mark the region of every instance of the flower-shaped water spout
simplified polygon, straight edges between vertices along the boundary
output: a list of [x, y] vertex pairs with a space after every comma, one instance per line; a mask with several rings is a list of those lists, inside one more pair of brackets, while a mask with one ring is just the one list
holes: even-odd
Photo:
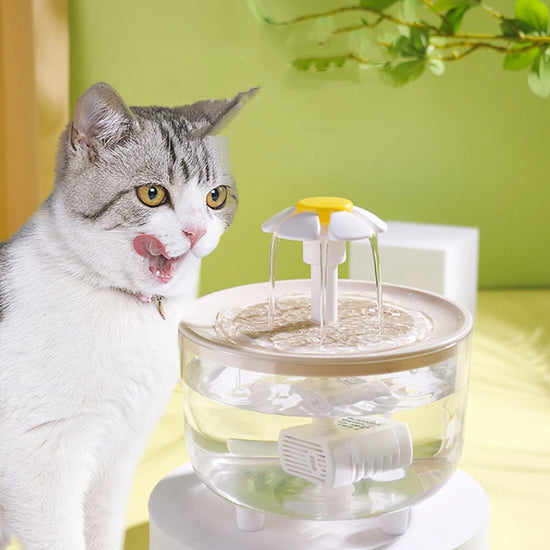
[[387, 229], [386, 223], [370, 212], [354, 205], [350, 200], [336, 197], [311, 197], [299, 201], [296, 206], [285, 209], [267, 220], [261, 227], [264, 232], [273, 233], [275, 237], [303, 242], [303, 260], [311, 266], [311, 320], [321, 324], [337, 321], [338, 265], [346, 260], [346, 242], [366, 238], [372, 239]]
[[353, 205], [350, 200], [336, 197], [313, 197], [300, 200], [294, 207], [290, 207], [278, 213], [263, 223], [262, 228], [264, 232], [274, 233], [277, 237], [290, 240], [305, 241], [316, 241], [323, 237], [331, 241], [347, 241], [370, 238], [374, 235], [386, 231], [387, 227], [386, 223], [372, 213], [364, 209]]

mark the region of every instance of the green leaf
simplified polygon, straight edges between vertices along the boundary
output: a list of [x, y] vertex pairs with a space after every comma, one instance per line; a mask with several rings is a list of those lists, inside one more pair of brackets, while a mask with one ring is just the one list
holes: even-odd
[[410, 33], [410, 40], [411, 42], [418, 52], [424, 54], [429, 44], [429, 30], [427, 29], [411, 28]]
[[336, 68], [337, 66], [338, 68], [343, 67], [347, 60], [348, 59], [347, 56], [343, 56], [339, 57], [336, 57], [332, 59], [332, 62]]
[[304, 58], [293, 60], [293, 67], [299, 70], [306, 71], [313, 67], [319, 71], [324, 71], [328, 70], [331, 65], [333, 65], [338, 68], [343, 67], [347, 60], [348, 60], [348, 56], [335, 56], [337, 57], [317, 58]]
[[522, 52], [521, 49], [525, 49], [525, 45], [516, 49], [520, 50], [516, 53], [507, 54], [504, 59], [503, 66], [504, 70], [522, 70], [532, 65], [533, 63], [540, 54], [539, 48], [532, 47], [527, 50]]
[[461, 6], [450, 9], [445, 15], [443, 21], [440, 27], [441, 32], [447, 34], [452, 35], [456, 33], [459, 29], [461, 25], [463, 18], [465, 14], [469, 8], [469, 6]]
[[546, 33], [548, 27], [549, 13], [548, 7], [542, 2], [538, 0], [517, 0], [515, 7], [515, 18], [520, 21], [522, 21], [530, 25], [539, 31]]
[[391, 53], [397, 57], [418, 57], [417, 53], [409, 38], [402, 36], [400, 36], [390, 49], [390, 53]]
[[315, 58], [314, 64], [316, 69], [321, 72], [325, 71], [329, 68], [330, 64], [330, 59], [320, 58], [316, 59]]
[[401, 0], [360, 0], [359, 6], [363, 8], [368, 8], [376, 10], [383, 11], [387, 9], [391, 6]]
[[503, 19], [500, 24], [501, 30], [504, 36], [517, 37], [522, 33], [531, 35], [538, 34], [538, 30], [530, 24], [524, 21], [517, 19]]
[[544, 55], [540, 55], [537, 60], [533, 63], [532, 67], [527, 79], [528, 85], [532, 92], [539, 97], [546, 98], [550, 96], [550, 60]]
[[513, 22], [513, 20], [503, 19], [500, 24], [500, 28], [503, 35], [506, 36], [514, 37], [518, 35], [518, 32]]
[[390, 53], [397, 57], [403, 57], [408, 58], [412, 57], [416, 58], [420, 58], [424, 57], [429, 43], [429, 30], [423, 29], [411, 28], [409, 31], [409, 36], [400, 35], [389, 50]]
[[313, 63], [313, 59], [297, 59], [293, 61], [293, 67], [299, 70], [305, 71], [309, 70]]
[[426, 64], [426, 59], [415, 59], [417, 60], [403, 62], [393, 66], [387, 66], [383, 69], [383, 73], [389, 77], [390, 83], [396, 86], [401, 86], [406, 84], [409, 82], [418, 78], [423, 74]]

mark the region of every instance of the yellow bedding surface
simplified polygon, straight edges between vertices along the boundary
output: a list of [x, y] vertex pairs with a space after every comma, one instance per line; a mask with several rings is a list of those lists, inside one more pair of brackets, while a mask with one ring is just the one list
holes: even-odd
[[[491, 505], [490, 536], [492, 550], [550, 549], [550, 290], [480, 291], [473, 342], [469, 398], [465, 437], [465, 447], [460, 467], [476, 479], [488, 493]], [[181, 392], [176, 389], [160, 423], [150, 439], [135, 476], [128, 512], [125, 550], [148, 550], [148, 525], [147, 502], [152, 489], [163, 476], [187, 460], [183, 435]]]
[[[550, 549], [550, 290], [480, 291], [473, 341], [469, 398], [465, 437], [465, 447], [460, 467], [477, 480], [487, 492], [491, 503], [490, 536], [492, 550]], [[125, 550], [148, 550], [147, 500], [154, 486], [163, 476], [186, 460], [180, 391], [176, 390], [158, 427], [149, 443], [135, 477], [128, 514]]]

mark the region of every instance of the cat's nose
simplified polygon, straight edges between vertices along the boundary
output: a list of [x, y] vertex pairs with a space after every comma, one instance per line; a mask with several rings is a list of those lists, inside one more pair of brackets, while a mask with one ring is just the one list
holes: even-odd
[[184, 235], [189, 239], [191, 248], [195, 245], [198, 240], [206, 233], [206, 229], [202, 227], [190, 227], [183, 230]]

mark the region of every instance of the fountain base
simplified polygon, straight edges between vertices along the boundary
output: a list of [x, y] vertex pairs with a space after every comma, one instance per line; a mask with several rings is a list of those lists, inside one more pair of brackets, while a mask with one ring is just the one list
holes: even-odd
[[423, 550], [485, 550], [489, 549], [488, 534], [489, 502], [485, 493], [478, 483], [459, 469], [440, 490], [411, 508], [408, 530], [400, 536], [408, 514], [401, 511], [383, 516], [360, 520], [330, 521], [301, 520], [267, 514], [264, 529], [248, 531], [239, 529], [235, 520], [235, 505], [221, 498], [201, 483], [188, 463], [175, 470], [162, 479], [153, 490], [149, 502], [150, 530], [150, 550], [250, 550], [254, 549], [277, 550], [287, 547], [307, 550], [358, 549], [371, 550], [385, 548], [400, 550], [417, 548], [421, 542]]

